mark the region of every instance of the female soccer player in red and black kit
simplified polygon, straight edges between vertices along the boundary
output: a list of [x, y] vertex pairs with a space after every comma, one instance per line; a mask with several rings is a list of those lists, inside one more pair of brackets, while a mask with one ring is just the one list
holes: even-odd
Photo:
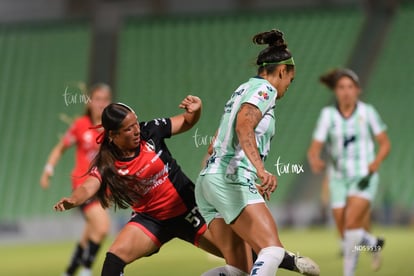
[[[87, 110], [85, 115], [75, 120], [61, 140], [53, 149], [49, 157], [40, 181], [41, 186], [45, 189], [49, 187], [49, 179], [53, 174], [53, 170], [56, 165], [63, 154], [69, 147], [76, 145], [76, 161], [75, 166], [72, 172], [72, 189], [74, 190], [84, 182], [87, 177], [87, 173], [91, 163], [99, 150], [99, 146], [96, 142], [96, 138], [100, 135], [100, 131], [96, 129], [92, 129], [93, 126], [101, 123], [101, 116], [102, 112], [107, 105], [111, 103], [111, 91], [108, 85], [104, 84], [95, 84], [90, 90], [87, 106]], [[86, 221], [86, 223], [82, 237], [76, 248], [71, 260], [64, 275], [73, 275], [79, 266], [84, 266], [81, 275], [91, 275], [91, 267], [101, 243], [102, 243], [109, 230], [109, 215], [102, 207], [97, 199], [92, 198], [81, 205], [80, 207]]]
[[[189, 130], [199, 119], [201, 112], [201, 100], [194, 96], [187, 96], [179, 106], [187, 111], [182, 114], [169, 118], [155, 119], [151, 121], [139, 123], [136, 115], [131, 108], [123, 104], [111, 104], [103, 111], [102, 118], [103, 134], [98, 140], [101, 144], [101, 148], [90, 170], [89, 176], [81, 186], [73, 192], [71, 197], [62, 199], [53, 207], [59, 211], [67, 210], [80, 205], [96, 194], [103, 206], [107, 207], [113, 204], [117, 207], [124, 208], [132, 206], [133, 212], [131, 219], [121, 231], [107, 253], [102, 270], [102, 276], [123, 275], [123, 270], [126, 265], [142, 257], [150, 255], [158, 251], [163, 244], [176, 237], [194, 244], [215, 255], [222, 256], [212, 241], [204, 220], [197, 208], [194, 195], [194, 185], [188, 177], [184, 174], [167, 147], [164, 140], [173, 135]], [[226, 266], [222, 268], [223, 275], [246, 275], [240, 268]], [[233, 274], [226, 274], [229, 270]]]

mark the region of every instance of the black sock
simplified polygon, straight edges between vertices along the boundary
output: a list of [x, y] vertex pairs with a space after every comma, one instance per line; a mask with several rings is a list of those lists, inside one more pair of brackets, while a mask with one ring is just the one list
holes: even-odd
[[69, 265], [66, 271], [67, 274], [69, 275], [73, 275], [76, 271], [78, 267], [82, 264], [82, 258], [84, 250], [80, 244], [79, 242], [76, 247], [74, 251]]
[[101, 274], [101, 276], [122, 276], [123, 274], [123, 270], [126, 264], [119, 257], [112, 253], [108, 252], [107, 252], [105, 260], [103, 266]]
[[253, 262], [254, 264], [257, 259], [257, 255], [253, 249], [252, 248], [252, 254]]
[[[291, 255], [286, 252], [288, 251], [285, 251], [284, 257], [282, 261], [279, 266], [279, 268], [282, 268], [287, 270], [294, 271], [295, 265], [294, 256]], [[257, 254], [252, 249], [253, 263], [255, 262], [257, 258]]]
[[283, 259], [279, 266], [279, 268], [283, 268], [292, 271], [294, 271], [295, 266], [296, 268], [294, 255], [292, 255], [288, 254], [285, 250], [285, 254]]
[[91, 268], [92, 265], [94, 261], [98, 251], [101, 245], [93, 242], [94, 241], [88, 240], [88, 247], [84, 252], [83, 259], [83, 263], [86, 268]]

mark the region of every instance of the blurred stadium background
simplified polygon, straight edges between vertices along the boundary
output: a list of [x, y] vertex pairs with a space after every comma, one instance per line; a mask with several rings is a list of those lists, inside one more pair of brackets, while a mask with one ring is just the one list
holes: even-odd
[[[50, 189], [43, 192], [38, 183], [48, 154], [73, 118], [83, 113], [85, 107], [82, 94], [88, 84], [104, 81], [113, 87], [115, 100], [126, 102], [136, 110], [141, 121], [161, 116], [171, 116], [179, 112], [177, 105], [184, 96], [190, 93], [200, 96], [204, 102], [203, 117], [194, 129], [169, 141], [169, 146], [186, 173], [195, 180], [209, 142], [217, 127], [225, 100], [239, 84], [255, 73], [254, 59], [261, 48], [250, 43], [253, 34], [276, 27], [283, 30], [297, 63], [297, 76], [286, 97], [277, 106], [277, 132], [266, 168], [276, 174], [276, 161], [302, 165], [306, 171], [300, 174], [289, 173], [279, 176], [279, 188], [269, 203], [281, 227], [303, 227], [332, 224], [320, 201], [321, 177], [310, 174], [305, 153], [320, 109], [333, 101], [333, 96], [316, 81], [321, 73], [338, 66], [349, 66], [360, 75], [364, 89], [362, 99], [375, 105], [387, 124], [393, 152], [381, 167], [381, 187], [374, 206], [373, 218], [376, 224], [408, 226], [414, 222], [414, 187], [411, 175], [414, 163], [414, 133], [412, 129], [414, 86], [414, 58], [413, 52], [414, 1], [391, 0], [296, 0], [282, 1], [260, 0], [217, 0], [203, 1], [181, 0], [125, 1], [97, 0], [0, 0], [0, 123], [1, 127], [0, 160], [0, 244], [8, 243], [77, 238], [82, 220], [77, 211], [56, 215], [51, 208], [57, 200], [70, 193], [70, 180], [74, 151], [67, 153], [56, 168]], [[127, 218], [128, 212], [113, 213], [114, 233]]]

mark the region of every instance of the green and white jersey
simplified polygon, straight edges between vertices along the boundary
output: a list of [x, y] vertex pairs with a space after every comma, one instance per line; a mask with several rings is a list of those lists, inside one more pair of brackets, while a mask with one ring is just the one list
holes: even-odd
[[386, 130], [386, 126], [373, 106], [359, 101], [352, 115], [348, 118], [344, 118], [336, 106], [331, 106], [323, 108], [320, 114], [313, 137], [314, 139], [327, 145], [328, 154], [330, 159], [329, 169], [329, 176], [336, 178], [362, 177], [368, 174], [368, 166], [375, 158], [375, 151], [373, 135], [377, 135]]
[[256, 169], [248, 159], [241, 147], [235, 130], [237, 115], [242, 104], [249, 103], [257, 107], [263, 115], [261, 120], [255, 128], [255, 135], [259, 153], [264, 161], [268, 154], [271, 140], [275, 132], [275, 119], [274, 112], [277, 90], [265, 79], [259, 77], [255, 77], [238, 87], [224, 107], [224, 113], [222, 116], [215, 141], [213, 145], [213, 153], [207, 163], [206, 167], [201, 173], [202, 175], [206, 174], [215, 173], [233, 174], [244, 177], [253, 181], [257, 179]]

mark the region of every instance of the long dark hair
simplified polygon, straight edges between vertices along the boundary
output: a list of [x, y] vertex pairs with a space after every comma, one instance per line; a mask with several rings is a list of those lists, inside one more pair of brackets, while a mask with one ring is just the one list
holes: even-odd
[[[277, 63], [290, 59], [292, 56], [291, 52], [287, 49], [287, 45], [284, 39], [284, 34], [279, 30], [273, 29], [273, 30], [256, 34], [252, 39], [254, 44], [263, 45], [269, 45], [260, 52], [256, 60], [256, 64], [258, 65], [258, 75], [265, 71], [272, 74], [278, 65]], [[294, 65], [286, 64], [287, 71], [294, 70]]]
[[128, 175], [120, 175], [117, 168], [115, 166], [115, 162], [123, 157], [122, 152], [111, 140], [109, 134], [110, 131], [116, 134], [120, 129], [123, 121], [129, 112], [134, 112], [131, 108], [126, 105], [119, 103], [112, 103], [105, 108], [102, 114], [102, 125], [104, 129], [103, 136], [101, 140], [101, 145], [99, 151], [94, 160], [90, 169], [91, 172], [95, 168], [99, 171], [101, 178], [101, 185], [97, 193], [97, 196], [100, 202], [103, 207], [108, 207], [113, 203], [115, 206], [115, 210], [117, 208], [125, 209], [137, 202], [142, 197], [137, 185], [135, 177]]

